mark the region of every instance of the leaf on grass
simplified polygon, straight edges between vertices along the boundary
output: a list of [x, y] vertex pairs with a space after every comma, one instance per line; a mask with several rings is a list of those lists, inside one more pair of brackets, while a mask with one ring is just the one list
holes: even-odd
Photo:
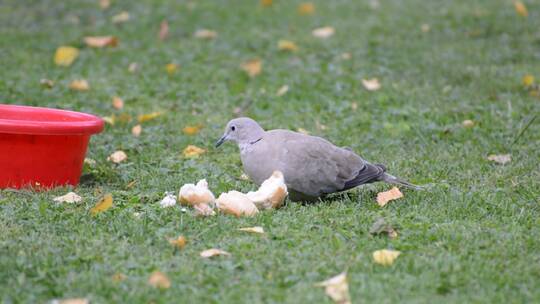
[[280, 87], [276, 93], [276, 96], [280, 97], [286, 94], [289, 90], [289, 86], [287, 85], [282, 85], [284, 86]]
[[74, 80], [70, 83], [69, 87], [71, 90], [80, 91], [88, 91], [90, 88], [89, 84], [86, 80], [82, 79], [76, 79], [78, 80]]
[[239, 228], [238, 230], [246, 232], [254, 233], [259, 234], [264, 234], [264, 230], [263, 227], [257, 226], [253, 227]]
[[194, 145], [188, 145], [183, 151], [183, 152], [184, 157], [191, 158], [196, 158], [200, 156], [202, 154], [206, 152], [206, 150], [198, 147]]
[[298, 50], [298, 46], [292, 41], [288, 40], [279, 40], [278, 43], [278, 49], [281, 51], [287, 51], [294, 52]]
[[180, 249], [180, 250], [184, 248], [187, 242], [186, 238], [183, 236], [181, 235], [176, 238], [170, 239], [168, 240], [171, 245], [176, 248]]
[[528, 11], [525, 5], [522, 1], [514, 1], [514, 6], [516, 13], [523, 17], [527, 17], [528, 15]]
[[372, 255], [373, 257], [374, 262], [381, 265], [388, 266], [392, 265], [397, 258], [401, 253], [400, 251], [391, 250], [383, 249], [384, 250], [380, 250], [374, 251]]
[[139, 124], [138, 124], [134, 126], [131, 130], [132, 135], [135, 137], [139, 137], [142, 131], [142, 126]]
[[474, 121], [470, 120], [465, 120], [462, 122], [462, 126], [465, 128], [470, 128], [474, 127], [475, 124]]
[[89, 304], [90, 302], [88, 299], [84, 298], [68, 298], [66, 299], [54, 300], [49, 303], [53, 304]]
[[272, 5], [273, 4], [273, 0], [260, 0], [260, 2], [261, 6], [266, 7], [268, 7]]
[[169, 21], [165, 20], [160, 23], [160, 28], [158, 36], [161, 41], [163, 41], [168, 38], [169, 32], [169, 27], [168, 22]]
[[348, 285], [347, 276], [346, 272], [344, 272], [327, 280], [316, 284], [315, 286], [320, 287], [325, 287], [325, 292], [335, 303], [342, 304], [350, 304], [351, 302]]
[[366, 89], [369, 91], [376, 91], [380, 89], [381, 87], [381, 85], [378, 79], [377, 78], [374, 78], [370, 79], [362, 79], [362, 83], [365, 89]]
[[252, 78], [258, 75], [262, 72], [262, 61], [259, 59], [253, 59], [245, 62], [240, 65], [241, 69], [243, 70]]
[[315, 6], [313, 3], [309, 2], [304, 2], [306, 3], [302, 3], [299, 5], [297, 10], [300, 15], [313, 15], [315, 12]]
[[157, 111], [156, 112], [152, 112], [147, 114], [142, 114], [138, 116], [138, 122], [141, 123], [142, 123], [155, 119], [160, 116], [163, 115], [163, 112]]
[[350, 60], [352, 57], [351, 53], [347, 52], [345, 52], [340, 55], [340, 56], [342, 60]]
[[55, 83], [52, 80], [43, 78], [43, 79], [40, 80], [40, 84], [43, 86], [47, 88], [51, 88], [53, 87]]
[[78, 56], [80, 51], [76, 48], [68, 46], [60, 46], [56, 51], [54, 57], [54, 61], [56, 65], [61, 66], [70, 66]]
[[118, 39], [114, 36], [86, 36], [88, 37], [84, 37], [84, 41], [87, 46], [95, 48], [102, 48], [108, 46], [112, 47], [116, 47], [118, 44]]
[[112, 20], [112, 22], [116, 24], [116, 23], [120, 23], [127, 22], [130, 18], [130, 16], [128, 12], [127, 11], [123, 11], [118, 14], [113, 16], [111, 20]]
[[175, 73], [178, 71], [179, 67], [180, 66], [174, 63], [168, 63], [165, 67], [166, 72], [170, 75], [176, 74]]
[[197, 125], [193, 126], [187, 126], [182, 129], [183, 133], [187, 135], [196, 135], [202, 129], [202, 125]]
[[53, 200], [53, 201], [61, 203], [76, 203], [81, 201], [82, 200], [81, 196], [80, 196], [73, 192], [68, 192], [68, 193], [62, 196], [55, 197]]
[[124, 107], [124, 103], [123, 99], [117, 96], [114, 96], [112, 99], [112, 105], [114, 108], [119, 110], [123, 108]]
[[319, 38], [324, 39], [331, 37], [335, 33], [335, 29], [333, 27], [327, 26], [325, 27], [317, 28], [312, 31], [312, 35], [315, 37]]
[[100, 4], [101, 9], [105, 9], [109, 8], [110, 4], [110, 0], [100, 0], [99, 2], [99, 6]]
[[525, 87], [529, 87], [533, 85], [535, 80], [534, 76], [530, 74], [526, 74], [522, 79], [522, 82]]
[[385, 234], [389, 236], [388, 237], [392, 238], [396, 238], [398, 235], [397, 231], [390, 224], [386, 222], [384, 218], [379, 218], [379, 219], [375, 221], [370, 229], [369, 233], [373, 235]]
[[107, 159], [107, 160], [117, 164], [122, 162], [126, 160], [127, 159], [127, 155], [124, 151], [120, 150], [113, 152]]
[[208, 249], [201, 252], [200, 255], [201, 257], [205, 258], [209, 258], [217, 256], [230, 256], [230, 253], [220, 249], [212, 248], [213, 249]]
[[298, 128], [297, 131], [298, 132], [305, 135], [309, 135], [310, 133], [309, 131], [303, 128]]
[[113, 203], [113, 199], [112, 194], [108, 193], [107, 192], [94, 207], [90, 209], [91, 214], [95, 216], [96, 215], [107, 210], [112, 207]]
[[148, 280], [148, 284], [153, 287], [155, 288], [162, 289], [166, 289], [170, 288], [171, 284], [171, 283], [168, 277], [163, 273], [159, 271], [154, 271], [150, 276]]
[[135, 62], [131, 62], [133, 63], [130, 63], [128, 67], [128, 71], [131, 73], [135, 73], [138, 69], [138, 64]]
[[216, 205], [219, 211], [224, 212], [222, 213], [233, 215], [237, 217], [244, 216], [253, 216], [257, 214], [258, 210], [255, 204], [250, 200], [246, 194], [236, 191], [230, 191], [226, 193], [221, 193], [216, 201]]
[[126, 275], [125, 275], [121, 273], [117, 273], [113, 274], [111, 278], [113, 282], [117, 283], [123, 281], [127, 278]]
[[198, 39], [205, 39], [209, 40], [217, 38], [218, 34], [216, 31], [207, 29], [200, 29], [196, 31], [195, 32], [193, 36]]
[[389, 201], [401, 198], [403, 197], [403, 195], [400, 190], [396, 187], [393, 187], [393, 188], [387, 191], [381, 192], [377, 194], [377, 203], [382, 207], [384, 207]]
[[429, 24], [425, 24], [425, 23], [421, 25], [421, 31], [424, 33], [428, 33], [430, 30], [430, 26]]
[[492, 154], [487, 157], [488, 161], [489, 160], [503, 165], [511, 161], [511, 155], [509, 154], [502, 154], [498, 155]]

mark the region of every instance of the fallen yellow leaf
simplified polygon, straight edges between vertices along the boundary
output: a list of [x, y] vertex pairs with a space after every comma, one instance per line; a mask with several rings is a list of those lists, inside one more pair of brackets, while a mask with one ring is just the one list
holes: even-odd
[[523, 17], [527, 17], [528, 15], [528, 11], [526, 7], [522, 1], [514, 1], [514, 7], [517, 13], [518, 14]]
[[139, 137], [142, 131], [142, 127], [139, 123], [138, 125], [135, 125], [131, 130], [132, 135], [136, 137]]
[[187, 126], [182, 129], [183, 133], [187, 135], [194, 135], [198, 133], [201, 130], [202, 126], [203, 125], [198, 125], [194, 126]]
[[119, 110], [123, 108], [124, 106], [124, 100], [117, 96], [114, 96], [112, 100], [112, 106], [117, 109]]
[[105, 211], [112, 207], [113, 203], [113, 199], [112, 194], [108, 193], [104, 195], [104, 196], [94, 207], [90, 209], [91, 214], [93, 215], [97, 215], [97, 214]]
[[246, 194], [236, 191], [230, 191], [226, 193], [221, 193], [216, 201], [216, 205], [219, 211], [224, 212], [222, 213], [233, 215], [237, 217], [244, 216], [253, 216], [257, 214], [258, 210], [254, 203], [248, 198]]
[[246, 232], [261, 234], [264, 234], [264, 230], [263, 227], [257, 226], [253, 227], [239, 228], [238, 230]]
[[184, 157], [191, 158], [196, 158], [200, 155], [206, 152], [206, 150], [198, 147], [194, 145], [188, 145], [183, 151], [183, 153]]
[[316, 284], [315, 286], [320, 287], [325, 287], [325, 292], [335, 303], [342, 304], [350, 304], [351, 302], [348, 285], [347, 278], [347, 274], [344, 272], [327, 280]]
[[216, 256], [221, 256], [219, 255], [226, 256], [230, 256], [230, 253], [227, 252], [223, 250], [219, 249], [211, 248], [213, 249], [208, 249], [201, 252], [200, 255], [200, 256], [204, 258], [208, 258]]
[[309, 131], [303, 128], [298, 128], [297, 131], [298, 132], [305, 135], [309, 135], [310, 133]]
[[51, 302], [51, 303], [58, 304], [89, 304], [90, 302], [88, 299], [84, 298], [68, 298], [66, 299], [56, 300]]
[[254, 77], [258, 75], [262, 72], [262, 61], [259, 59], [253, 59], [245, 62], [241, 64], [241, 69], [245, 71], [250, 77]]
[[101, 117], [105, 122], [113, 126], [115, 125], [116, 121], [116, 116], [117, 115], [113, 114], [110, 116], [105, 116]]
[[393, 264], [395, 260], [401, 253], [400, 251], [390, 250], [385, 249], [381, 250], [378, 250], [373, 252], [372, 256], [375, 263], [386, 266], [389, 266]]
[[289, 40], [279, 40], [278, 43], [278, 49], [282, 51], [289, 51], [293, 52], [298, 50], [298, 46], [293, 42]]
[[139, 123], [143, 123], [154, 119], [162, 115], [163, 113], [164, 112], [155, 111], [157, 112], [153, 112], [146, 114], [142, 114], [138, 116], [138, 119]]
[[306, 3], [301, 3], [298, 7], [298, 13], [301, 15], [311, 15], [315, 13], [315, 6], [313, 3], [309, 2], [304, 2]]
[[276, 93], [276, 96], [280, 97], [281, 96], [285, 95], [288, 91], [289, 90], [289, 86], [287, 85], [282, 85], [284, 86], [280, 87]]
[[260, 2], [261, 6], [266, 7], [271, 6], [273, 4], [273, 0], [260, 0]]
[[430, 25], [428, 24], [422, 24], [421, 27], [421, 31], [424, 33], [426, 33], [430, 31]]
[[186, 238], [184, 236], [180, 235], [180, 236], [174, 239], [169, 239], [169, 243], [173, 246], [179, 249], [183, 249], [185, 246], [187, 242]]
[[119, 163], [124, 161], [127, 159], [127, 155], [124, 151], [120, 150], [114, 152], [106, 159], [114, 163]]
[[84, 41], [87, 46], [95, 48], [102, 48], [108, 46], [112, 47], [116, 47], [118, 44], [118, 40], [116, 37], [112, 36], [86, 36], [88, 37], [84, 37]]
[[122, 12], [118, 14], [113, 16], [111, 20], [112, 20], [113, 23], [122, 23], [128, 21], [130, 18], [129, 12], [123, 11]]
[[74, 80], [70, 83], [69, 88], [76, 91], [88, 91], [90, 88], [89, 84], [86, 80], [82, 79], [77, 79], [79, 80]]
[[161, 41], [163, 41], [168, 38], [169, 32], [169, 26], [167, 20], [165, 20], [160, 23], [160, 28], [158, 36]]
[[45, 87], [48, 88], [52, 88], [54, 85], [55, 84], [54, 81], [47, 79], [44, 78], [40, 80], [40, 84]]
[[462, 126], [465, 128], [470, 128], [474, 126], [475, 125], [474, 121], [470, 120], [466, 119], [468, 120], [465, 120], [462, 122]]
[[529, 74], [528, 74], [523, 77], [522, 82], [525, 87], [529, 87], [533, 85], [535, 80], [534, 76]]
[[208, 40], [217, 38], [218, 35], [216, 31], [207, 29], [199, 29], [194, 33], [194, 37], [200, 39], [208, 39]]
[[335, 30], [333, 27], [327, 26], [325, 27], [323, 27], [315, 29], [312, 31], [312, 35], [315, 37], [325, 39], [330, 37], [335, 34]]
[[111, 278], [112, 280], [112, 281], [117, 283], [123, 281], [127, 278], [124, 274], [120, 273], [117, 273], [113, 274]]
[[53, 200], [53, 201], [61, 203], [76, 203], [81, 201], [82, 199], [80, 196], [73, 192], [68, 192], [68, 193], [62, 196], [55, 197]]
[[155, 288], [162, 289], [166, 289], [170, 288], [171, 284], [171, 283], [168, 277], [163, 273], [159, 271], [154, 271], [150, 276], [148, 280], [148, 284]]
[[60, 46], [56, 51], [54, 57], [54, 61], [56, 65], [63, 66], [70, 66], [78, 56], [80, 51], [76, 48], [68, 46]]
[[487, 157], [488, 160], [498, 163], [503, 165], [511, 161], [511, 156], [510, 154], [506, 154], [496, 155], [492, 154]]
[[170, 75], [172, 75], [176, 73], [178, 71], [179, 67], [177, 64], [173, 63], [170, 63], [165, 66], [165, 68], [166, 72]]
[[130, 63], [128, 67], [128, 71], [131, 73], [135, 73], [138, 69], [138, 64], [135, 62], [131, 62], [133, 63]]
[[107, 9], [110, 5], [110, 0], [100, 0], [99, 3], [99, 4], [102, 10], [103, 9]]
[[377, 78], [373, 78], [371, 79], [362, 79], [362, 83], [365, 88], [369, 91], [376, 91], [380, 89], [381, 87], [381, 85], [378, 79]]
[[389, 201], [401, 198], [403, 197], [403, 195], [400, 190], [396, 187], [393, 187], [393, 188], [387, 191], [378, 193], [377, 196], [377, 200], [378, 204], [382, 207], [384, 207]]

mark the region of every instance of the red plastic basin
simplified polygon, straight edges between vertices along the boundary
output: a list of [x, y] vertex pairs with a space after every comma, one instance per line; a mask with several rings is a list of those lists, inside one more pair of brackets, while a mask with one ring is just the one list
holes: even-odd
[[0, 104], [0, 188], [19, 188], [27, 186], [49, 188], [62, 185], [77, 185], [81, 174], [88, 143], [91, 135], [102, 131], [104, 123], [101, 118], [88, 114], [77, 112], [46, 108]]

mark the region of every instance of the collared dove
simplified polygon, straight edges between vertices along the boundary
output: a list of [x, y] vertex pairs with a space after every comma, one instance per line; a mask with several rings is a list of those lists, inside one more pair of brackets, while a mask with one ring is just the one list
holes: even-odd
[[217, 148], [225, 141], [232, 141], [238, 144], [245, 173], [258, 185], [271, 176], [274, 171], [278, 170], [282, 172], [289, 191], [289, 198], [294, 201], [310, 201], [332, 193], [344, 191], [363, 184], [381, 181], [417, 189], [422, 189], [385, 172], [385, 166], [378, 164], [372, 164], [361, 158], [349, 148], [338, 147], [323, 138], [281, 129], [266, 131], [253, 119], [243, 117], [234, 119], [228, 122], [224, 134], [216, 143]]

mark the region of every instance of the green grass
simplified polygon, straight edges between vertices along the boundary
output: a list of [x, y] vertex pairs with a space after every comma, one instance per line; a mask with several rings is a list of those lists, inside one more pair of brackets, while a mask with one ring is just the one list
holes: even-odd
[[[353, 303], [481, 303], [540, 303], [540, 172], [540, 120], [535, 120], [519, 139], [517, 134], [540, 109], [540, 99], [529, 94], [520, 81], [528, 72], [540, 79], [540, 6], [535, 0], [524, 1], [529, 9], [529, 18], [518, 17], [510, 0], [445, 1], [381, 0], [380, 8], [373, 10], [367, 1], [314, 1], [318, 12], [313, 16], [297, 16], [296, 1], [276, 1], [272, 7], [262, 8], [257, 1], [113, 1], [111, 7], [103, 12], [94, 1], [2, 1], [0, 5], [0, 102], [44, 106], [90, 112], [103, 116], [114, 114], [110, 101], [115, 94], [126, 99], [125, 113], [132, 115], [164, 110], [167, 115], [144, 124], [140, 139], [129, 134], [134, 122], [114, 125], [92, 139], [87, 156], [98, 161], [94, 168], [86, 168], [82, 184], [74, 190], [84, 197], [82, 205], [55, 204], [51, 198], [66, 193], [67, 187], [45, 192], [0, 190], [0, 299], [6, 303], [42, 303], [55, 298], [87, 297], [94, 303], [312, 303], [330, 303], [323, 290], [313, 285], [347, 269]], [[428, 192], [405, 191], [405, 197], [381, 209], [375, 202], [375, 194], [390, 187], [380, 184], [367, 186], [316, 204], [290, 203], [280, 210], [263, 212], [254, 218], [234, 218], [222, 215], [201, 219], [173, 208], [162, 210], [157, 203], [166, 191], [177, 191], [182, 184], [206, 178], [215, 194], [234, 189], [249, 190], [256, 186], [238, 178], [242, 172], [237, 148], [230, 144], [217, 151], [212, 146], [236, 107], [251, 102], [245, 114], [258, 120], [266, 128], [301, 128], [352, 148], [369, 160], [386, 164], [390, 172], [419, 184], [432, 184]], [[55, 66], [51, 58], [59, 45], [81, 46], [81, 55], [69, 69]], [[120, 37], [119, 48], [91, 50], [82, 46], [82, 36], [110, 34]], [[399, 228], [398, 239], [370, 236], [369, 226], [381, 216]], [[403, 251], [393, 267], [383, 267], [372, 263], [371, 252], [385, 247]], [[242, 61], [258, 57], [264, 60], [263, 74], [250, 80], [238, 67]], [[169, 290], [157, 290], [147, 286], [148, 275], [156, 269], [168, 274], [173, 284]], [[114, 193], [114, 208], [93, 218], [88, 211], [104, 192]], [[181, 152], [188, 143], [208, 149], [208, 153], [195, 160], [184, 159]], [[199, 251], [213, 247], [229, 250], [231, 258], [199, 259]], [[327, 25], [336, 27], [336, 34], [325, 41], [311, 37], [311, 29]], [[220, 36], [212, 42], [194, 39], [191, 33], [200, 28], [216, 29]], [[67, 86], [75, 78], [87, 78], [92, 88], [87, 92], [71, 92]], [[361, 78], [379, 77], [384, 88], [370, 93], [361, 86]], [[278, 39], [294, 40], [301, 49], [294, 54], [277, 51]], [[105, 158], [118, 148], [127, 151], [129, 161], [115, 166]], [[512, 153], [512, 162], [503, 166], [486, 161], [487, 154]], [[185, 234], [189, 243], [183, 251], [174, 251], [166, 239]], [[171, 37], [163, 43], [156, 39], [160, 21], [169, 20]], [[123, 10], [129, 11], [132, 20], [120, 25], [111, 24], [110, 17]], [[268, 233], [262, 236], [238, 232], [239, 227], [262, 225]], [[182, 127], [201, 123], [205, 127], [197, 136], [183, 136]], [[163, 67], [171, 61], [182, 66], [177, 74], [168, 76]], [[40, 78], [53, 79], [57, 84], [49, 90], [39, 85]], [[116, 273], [126, 274], [127, 280], [115, 284], [110, 277]], [[286, 83], [291, 90], [279, 98], [274, 93]], [[126, 70], [130, 62], [138, 62], [139, 71], [133, 74]], [[477, 123], [471, 130], [460, 126], [466, 118]], [[340, 58], [346, 51], [353, 56], [349, 61]], [[431, 31], [423, 33], [420, 27], [429, 23]], [[130, 189], [125, 186], [135, 179], [136, 185]], [[354, 101], [359, 109], [350, 110]]]

